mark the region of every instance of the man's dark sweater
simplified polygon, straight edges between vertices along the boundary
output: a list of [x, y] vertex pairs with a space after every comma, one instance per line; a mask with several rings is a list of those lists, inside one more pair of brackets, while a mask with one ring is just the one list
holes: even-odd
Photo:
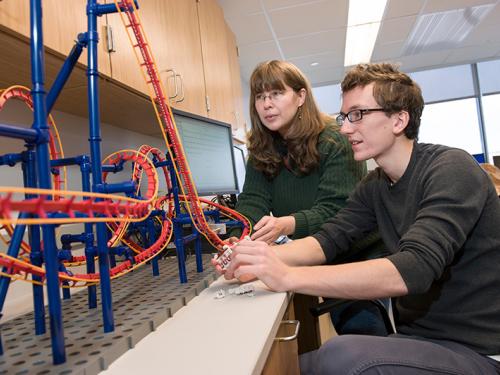
[[386, 257], [397, 267], [409, 290], [408, 295], [396, 299], [397, 329], [399, 333], [433, 339], [451, 340], [462, 344], [482, 354], [499, 354], [500, 349], [500, 202], [490, 178], [465, 151], [442, 146], [415, 143], [410, 162], [403, 176], [393, 186], [380, 168], [369, 174], [358, 187], [345, 208], [334, 218], [328, 221], [314, 237], [320, 242], [328, 262], [348, 251], [350, 243], [377, 227], [391, 256]]

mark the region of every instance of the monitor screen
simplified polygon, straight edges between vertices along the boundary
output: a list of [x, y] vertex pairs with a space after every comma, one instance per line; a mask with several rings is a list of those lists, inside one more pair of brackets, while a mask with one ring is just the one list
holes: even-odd
[[177, 110], [173, 110], [174, 117], [184, 150], [190, 169], [194, 183], [200, 196], [207, 196], [221, 194], [235, 194], [238, 190], [233, 150], [232, 135], [230, 125], [217, 121]]
[[233, 148], [235, 160], [236, 174], [237, 175], [238, 189], [241, 194], [244, 185], [246, 170], [246, 159], [244, 146], [240, 146], [234, 145]]

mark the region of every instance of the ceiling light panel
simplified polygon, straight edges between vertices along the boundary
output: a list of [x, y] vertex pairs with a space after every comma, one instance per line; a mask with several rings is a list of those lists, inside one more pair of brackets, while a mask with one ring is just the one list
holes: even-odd
[[485, 5], [423, 15], [419, 16], [404, 48], [403, 55], [412, 55], [424, 52], [434, 51], [452, 48], [456, 48], [485, 17], [493, 8], [496, 4]]
[[364, 0], [350, 0], [349, 3], [348, 26], [353, 26], [376, 22], [380, 22], [384, 13], [387, 0], [372, 0], [368, 1]]

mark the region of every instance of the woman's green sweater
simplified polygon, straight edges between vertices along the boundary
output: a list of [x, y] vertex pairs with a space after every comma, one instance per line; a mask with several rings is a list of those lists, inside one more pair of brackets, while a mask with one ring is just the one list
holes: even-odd
[[263, 216], [271, 214], [276, 217], [293, 215], [296, 222], [293, 239], [305, 237], [318, 231], [321, 225], [328, 219], [334, 216], [345, 204], [346, 200], [353, 189], [366, 173], [366, 163], [354, 161], [350, 145], [345, 137], [331, 127], [327, 127], [320, 135], [318, 143], [318, 148], [320, 155], [320, 166], [307, 176], [298, 176], [284, 167], [274, 179], [270, 180], [262, 173], [253, 168], [251, 156], [247, 165], [245, 181], [243, 191], [239, 196], [236, 209], [248, 218], [254, 226]]

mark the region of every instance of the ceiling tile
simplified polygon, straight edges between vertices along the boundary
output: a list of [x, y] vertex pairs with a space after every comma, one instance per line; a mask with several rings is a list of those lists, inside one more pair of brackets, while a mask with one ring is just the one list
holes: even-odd
[[407, 16], [405, 17], [395, 18], [388, 20], [383, 21], [381, 24], [380, 30], [377, 38], [377, 42], [384, 44], [399, 41], [406, 40], [417, 18], [416, 16]]
[[[344, 58], [343, 52], [341, 53], [327, 53], [312, 55], [296, 58], [289, 59], [289, 61], [296, 65], [301, 70], [304, 72], [315, 71], [328, 68], [343, 68]], [[316, 63], [319, 64], [315, 66], [311, 66], [312, 63]]]
[[387, 4], [385, 13], [384, 18], [387, 19], [406, 16], [419, 14], [422, 7], [426, 0], [414, 0], [410, 1], [406, 0], [389, 0]]
[[446, 59], [449, 56], [450, 52], [449, 50], [445, 50], [441, 51], [431, 52], [424, 53], [408, 56], [401, 57], [393, 62], [400, 64], [403, 71], [407, 72], [411, 72], [421, 70], [425, 67], [426, 68], [433, 68], [443, 66]]
[[250, 15], [240, 16], [226, 19], [233, 33], [235, 34], [238, 46], [259, 42], [268, 41], [274, 38], [263, 13]]
[[388, 61], [396, 59], [400, 57], [403, 49], [404, 44], [403, 40], [399, 42], [395, 42], [383, 44], [376, 44], [374, 50], [372, 54], [371, 61], [376, 62]]
[[263, 0], [264, 5], [265, 9], [269, 11], [278, 9], [287, 8], [293, 7], [299, 5], [305, 5], [313, 3], [315, 3], [322, 0]]
[[[310, 3], [305, 5], [297, 6], [269, 12], [269, 16], [271, 20], [274, 29], [278, 38], [282, 38], [287, 37], [318, 32], [338, 28], [342, 26], [346, 26], [347, 14], [347, 5], [344, 1], [344, 6], [339, 6], [336, 1], [329, 0]], [[298, 20], [298, 22], [294, 22], [290, 20]]]
[[239, 57], [241, 68], [245, 67], [246, 71], [250, 70], [250, 72], [254, 69], [257, 64], [261, 62], [273, 59], [280, 59], [280, 55], [277, 47], [274, 41], [270, 41], [266, 42], [258, 43], [246, 45], [239, 47]]
[[[310, 76], [316, 87], [340, 79], [334, 71], [341, 68], [344, 53], [348, 0], [218, 0], [224, 10], [225, 16], [236, 36], [240, 51], [241, 76], [246, 81], [258, 62], [280, 58], [278, 43], [285, 58], [290, 60]], [[483, 60], [500, 54], [500, 0], [388, 0], [387, 7], [372, 57], [372, 61], [402, 61], [403, 68], [414, 71], [479, 60]], [[440, 12], [493, 3], [497, 5], [473, 30], [464, 41], [450, 48], [451, 44], [444, 41], [436, 50], [411, 56], [401, 56], [404, 46], [418, 16], [431, 12]], [[273, 35], [265, 17], [266, 12], [276, 34]], [[320, 62], [318, 67], [310, 67], [311, 62]]]
[[467, 47], [456, 49], [450, 52], [450, 55], [446, 59], [446, 64], [458, 64], [471, 63], [493, 57], [500, 48], [500, 42], [496, 44], [485, 44], [481, 46], [475, 46]]
[[254, 13], [262, 12], [260, 0], [216, 0], [223, 9], [224, 14], [226, 18], [242, 16]]
[[485, 18], [481, 23], [480, 25], [494, 25], [498, 27], [500, 18], [500, 1], [491, 11]]
[[500, 42], [500, 30], [498, 25], [485, 25], [481, 24], [477, 26], [463, 42], [463, 46], [477, 45], [480, 46], [483, 44], [488, 43]]
[[335, 68], [319, 69], [314, 71], [310, 71], [306, 73], [306, 75], [310, 82], [313, 87], [321, 85], [332, 84], [337, 83], [341, 81], [344, 75], [344, 67], [338, 67], [340, 68]]
[[422, 13], [426, 14], [429, 13], [439, 12], [457, 9], [461, 9], [471, 7], [487, 4], [496, 3], [498, 0], [441, 0], [437, 1], [427, 1], [425, 5], [422, 10]]
[[289, 59], [304, 56], [328, 52], [339, 53], [344, 53], [345, 39], [345, 28], [313, 34], [283, 39], [280, 39], [279, 42], [286, 59]]

